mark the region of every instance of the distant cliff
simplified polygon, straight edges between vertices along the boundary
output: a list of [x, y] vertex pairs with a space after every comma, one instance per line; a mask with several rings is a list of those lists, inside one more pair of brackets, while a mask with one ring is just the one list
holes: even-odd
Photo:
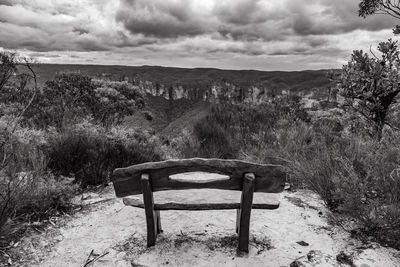
[[266, 101], [271, 98], [274, 94], [286, 94], [287, 90], [279, 90], [275, 88], [268, 88], [264, 86], [258, 86], [254, 85], [245, 87], [241, 86], [238, 86], [228, 82], [216, 82], [206, 86], [167, 85], [149, 81], [135, 80], [134, 84], [141, 92], [153, 95], [154, 96], [160, 96], [170, 100], [185, 99], [196, 101], [206, 101], [216, 103], [220, 102], [245, 103], [261, 103]]
[[161, 96], [167, 99], [175, 99], [203, 100], [211, 102], [227, 101], [235, 103], [239, 102], [256, 103], [260, 103], [266, 101], [275, 95], [293, 93], [300, 94], [321, 93], [325, 92], [329, 82], [326, 76], [327, 70], [292, 71], [294, 72], [278, 71], [236, 70], [226, 70], [207, 68], [177, 68], [154, 66], [115, 66], [38, 64], [34, 67], [39, 77], [39, 83], [43, 83], [47, 80], [52, 80], [57, 72], [66, 71], [78, 71], [89, 75], [112, 80], [123, 80], [131, 82], [143, 92], [156, 96]]

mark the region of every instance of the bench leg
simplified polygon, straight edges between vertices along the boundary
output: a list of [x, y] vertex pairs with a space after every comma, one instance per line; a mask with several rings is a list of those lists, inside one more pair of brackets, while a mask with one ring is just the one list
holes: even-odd
[[253, 199], [253, 195], [255, 184], [255, 178], [254, 174], [250, 173], [246, 173], [243, 180], [243, 187], [241, 201], [240, 215], [239, 226], [239, 243], [238, 250], [244, 252], [248, 252], [249, 236], [249, 230], [251, 211]]
[[141, 179], [143, 198], [143, 199], [145, 210], [147, 229], [147, 246], [150, 247], [155, 245], [157, 233], [157, 219], [156, 212], [154, 209], [154, 203], [153, 194], [150, 183], [149, 176], [148, 174], [142, 174]]
[[239, 229], [240, 219], [240, 209], [237, 209], [236, 225], [236, 233], [239, 233]]
[[160, 210], [156, 211], [156, 215], [157, 227], [157, 234], [161, 233], [163, 232], [161, 224], [160, 211], [158, 211]]

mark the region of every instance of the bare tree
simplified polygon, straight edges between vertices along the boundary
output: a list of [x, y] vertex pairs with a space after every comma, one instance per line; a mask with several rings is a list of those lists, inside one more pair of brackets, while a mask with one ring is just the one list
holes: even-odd
[[2, 130], [0, 133], [0, 154], [1, 158], [0, 165], [0, 230], [14, 210], [14, 200], [17, 194], [23, 193], [21, 186], [23, 179], [18, 179], [18, 175], [14, 171], [12, 160], [13, 160], [14, 149], [12, 139], [14, 133], [23, 115], [32, 104], [36, 97], [38, 89], [37, 78], [36, 74], [32, 67], [32, 63], [33, 61], [27, 58], [18, 58], [16, 53], [0, 52], [0, 95], [5, 90], [7, 86], [11, 86], [10, 83], [13, 77], [17, 77], [18, 65], [23, 67], [28, 71], [20, 74], [20, 90], [24, 89], [23, 87], [27, 86], [31, 79], [33, 82], [33, 88], [32, 93], [28, 101], [18, 114], [9, 121], [7, 123], [7, 128]]

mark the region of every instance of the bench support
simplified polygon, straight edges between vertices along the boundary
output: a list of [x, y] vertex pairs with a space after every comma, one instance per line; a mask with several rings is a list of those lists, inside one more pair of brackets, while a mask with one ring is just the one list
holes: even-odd
[[240, 208], [237, 209], [236, 225], [236, 231], [237, 235], [239, 233], [239, 229], [240, 215]]
[[155, 213], [156, 213], [157, 229], [157, 234], [162, 233], [163, 231], [161, 225], [160, 211], [158, 210], [156, 210]]
[[240, 209], [238, 211], [237, 218], [239, 219], [237, 223], [238, 232], [239, 236], [239, 243], [238, 250], [244, 252], [248, 252], [249, 236], [249, 230], [251, 211], [253, 199], [253, 194], [255, 186], [255, 175], [252, 173], [245, 173], [243, 181], [243, 187], [242, 192]]
[[150, 247], [155, 245], [157, 233], [161, 230], [161, 223], [157, 223], [161, 220], [158, 220], [159, 216], [159, 212], [154, 210], [154, 201], [153, 194], [150, 182], [150, 178], [148, 174], [142, 174], [141, 177], [143, 199], [145, 210], [146, 219], [147, 227], [147, 246]]
[[[243, 186], [240, 207], [237, 211], [236, 231], [239, 236], [239, 241], [238, 250], [244, 252], [248, 252], [249, 238], [249, 230], [250, 220], [253, 198], [253, 194], [255, 186], [255, 175], [252, 173], [245, 173], [243, 180]], [[149, 174], [142, 174], [141, 177], [143, 200], [146, 218], [147, 228], [147, 246], [150, 247], [155, 245], [157, 234], [162, 232], [160, 213], [160, 211], [154, 209], [154, 201]]]

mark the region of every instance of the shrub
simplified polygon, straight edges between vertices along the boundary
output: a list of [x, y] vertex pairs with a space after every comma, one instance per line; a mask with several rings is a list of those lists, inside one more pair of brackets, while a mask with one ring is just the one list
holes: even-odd
[[200, 144], [198, 154], [200, 157], [215, 158], [234, 158], [237, 153], [237, 148], [234, 144], [229, 133], [221, 126], [215, 121], [211, 119], [206, 117], [206, 118], [197, 123], [194, 128], [194, 134], [199, 142]]
[[200, 144], [196, 137], [194, 136], [192, 132], [191, 132], [186, 129], [184, 129], [179, 136], [173, 139], [170, 143], [170, 144], [168, 151], [168, 155], [171, 155], [172, 158], [187, 158], [200, 157], [199, 153], [200, 149]]
[[375, 236], [380, 241], [395, 247], [400, 247], [400, 196], [400, 177], [398, 172], [400, 164], [400, 139], [398, 135], [378, 141], [373, 138], [363, 138], [356, 136], [350, 136], [332, 135], [331, 131], [322, 132], [321, 128], [317, 134], [310, 127], [305, 131], [298, 128], [289, 130], [292, 136], [286, 139], [286, 146], [282, 135], [279, 139], [280, 146], [276, 148], [274, 154], [279, 154], [288, 160], [287, 167], [293, 177], [298, 181], [304, 182], [307, 186], [319, 194], [328, 207], [357, 219], [362, 229], [369, 235]]
[[362, 232], [377, 239], [383, 243], [399, 248], [400, 244], [400, 179], [400, 134], [392, 131], [387, 131], [382, 140], [378, 142], [375, 138], [348, 132], [343, 129], [349, 125], [343, 125], [344, 120], [340, 118], [329, 118], [314, 119], [312, 124], [299, 121], [293, 123], [285, 119], [279, 119], [274, 125], [271, 136], [266, 139], [264, 134], [253, 134], [254, 140], [258, 140], [257, 145], [249, 145], [241, 147], [241, 157], [248, 160], [264, 163], [271, 163], [271, 154], [278, 158], [288, 171], [289, 175], [289, 182], [295, 187], [305, 187], [317, 192], [328, 207], [334, 211], [342, 213], [356, 219]]
[[30, 172], [28, 173], [19, 173], [18, 176], [12, 177], [2, 177], [0, 185], [4, 192], [10, 191], [9, 202], [10, 200], [8, 215], [12, 217], [29, 217], [29, 220], [40, 220], [48, 217], [59, 211], [66, 211], [71, 205], [69, 201], [77, 191], [77, 186], [72, 184], [70, 180], [63, 177], [57, 177], [49, 173], [44, 173], [40, 175]]
[[108, 131], [101, 127], [89, 123], [85, 123], [56, 133], [49, 139], [49, 167], [54, 173], [64, 175], [73, 175], [77, 182], [81, 182], [82, 186], [103, 184], [108, 182], [112, 171], [118, 167], [123, 167], [144, 162], [162, 160], [163, 154], [160, 149], [160, 143], [158, 139], [146, 132], [142, 131], [115, 127]]
[[138, 88], [127, 82], [123, 82], [100, 80], [93, 80], [92, 82], [96, 88], [95, 90], [96, 94], [96, 99], [98, 100], [92, 110], [92, 113], [95, 120], [107, 128], [113, 125], [121, 123], [125, 117], [133, 114], [138, 108], [142, 108], [144, 106], [144, 102], [142, 94], [138, 89]]
[[42, 131], [31, 130], [22, 128], [18, 128], [13, 134], [6, 129], [0, 135], [0, 154], [3, 160], [0, 171], [0, 234], [9, 234], [11, 230], [6, 227], [6, 223], [10, 218], [31, 217], [35, 219], [40, 219], [45, 216], [49, 216], [60, 210], [63, 210], [69, 207], [69, 200], [76, 191], [76, 186], [71, 184], [65, 179], [58, 178], [46, 171], [47, 159], [42, 147], [45, 138]]
[[[46, 82], [45, 86], [41, 90], [35, 100], [25, 114], [25, 123], [29, 125], [45, 129], [50, 125], [59, 129], [89, 116], [94, 118], [96, 122], [106, 127], [110, 127], [115, 124], [119, 124], [125, 116], [133, 114], [137, 109], [142, 108], [144, 104], [143, 97], [138, 88], [127, 82], [117, 82], [94, 79], [84, 74], [71, 72], [73, 73], [58, 73], [54, 79]], [[16, 91], [11, 94], [14, 97], [7, 101], [7, 105], [18, 107], [22, 103], [27, 102], [22, 100], [30, 95], [25, 92], [19, 93], [21, 96], [15, 97]], [[0, 102], [4, 102], [0, 97]]]

